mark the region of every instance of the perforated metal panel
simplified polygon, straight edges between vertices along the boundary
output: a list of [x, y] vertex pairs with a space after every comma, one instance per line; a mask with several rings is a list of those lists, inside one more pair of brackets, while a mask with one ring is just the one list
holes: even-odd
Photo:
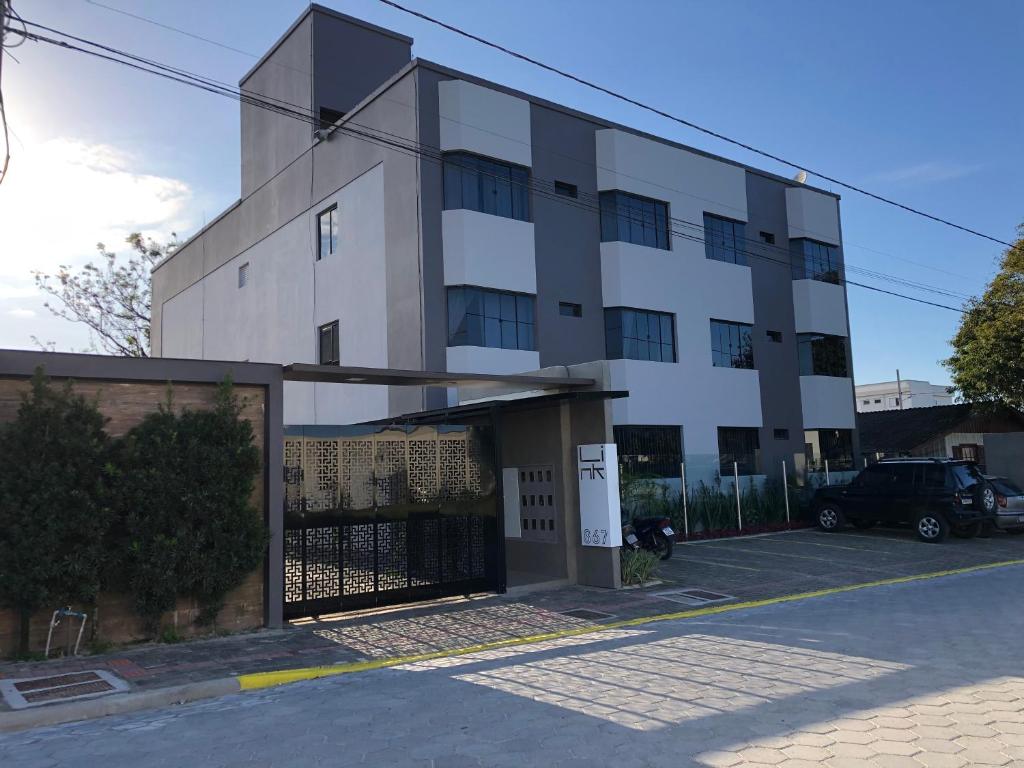
[[285, 441], [285, 616], [292, 617], [497, 588], [499, 577], [496, 487], [489, 430], [477, 427], [389, 427], [343, 428], [348, 434], [326, 437], [320, 427], [312, 437], [290, 435]]
[[561, 520], [554, 480], [554, 469], [552, 465], [537, 465], [519, 468], [520, 514], [523, 540], [556, 542], [560, 540], [560, 526]]

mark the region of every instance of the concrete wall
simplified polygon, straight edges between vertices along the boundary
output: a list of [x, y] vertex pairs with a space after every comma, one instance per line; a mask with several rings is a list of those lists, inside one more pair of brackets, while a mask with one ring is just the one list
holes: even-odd
[[461, 80], [447, 80], [438, 84], [438, 97], [440, 128], [440, 147], [442, 151], [462, 150], [524, 166], [530, 166], [532, 161], [531, 142], [531, 111], [529, 102], [496, 90]]
[[[278, 101], [288, 109], [318, 117], [321, 106], [346, 114], [410, 60], [412, 39], [317, 5], [311, 5], [272, 48], [240, 82], [241, 90]], [[247, 197], [312, 146], [317, 125], [260, 107], [241, 104], [241, 197]]]
[[986, 470], [989, 474], [1007, 477], [1019, 486], [1024, 487], [1024, 432], [1006, 432], [1002, 433], [985, 433], [983, 437], [986, 463]]
[[808, 238], [839, 246], [841, 241], [837, 198], [805, 187], [788, 187], [785, 192], [788, 218], [788, 235], [790, 239]]
[[[510, 587], [560, 580], [586, 585], [613, 588], [621, 586], [618, 548], [583, 547], [581, 540], [579, 487], [576, 475], [576, 446], [583, 444], [611, 442], [611, 410], [606, 401], [590, 402], [566, 402], [550, 407], [520, 411], [503, 416], [499, 425], [503, 467], [522, 467], [536, 465], [552, 465], [559, 514], [556, 522], [557, 540], [549, 542], [512, 538], [505, 539], [507, 569]], [[505, 515], [518, 514], [519, 509], [505, 509]]]
[[[748, 172], [746, 176], [748, 219], [746, 228], [748, 259], [751, 276], [754, 307], [753, 350], [755, 365], [758, 370], [763, 424], [759, 437], [761, 452], [762, 471], [771, 476], [780, 475], [783, 460], [791, 471], [794, 467], [794, 455], [804, 453], [803, 420], [801, 406], [797, 356], [795, 308], [792, 299], [792, 280], [788, 260], [786, 186], [779, 181]], [[774, 235], [775, 244], [762, 242], [761, 231]], [[776, 429], [788, 429], [788, 438], [776, 438]], [[778, 343], [768, 336], [769, 331], [782, 333]]]
[[[317, 358], [317, 326], [335, 319], [341, 320], [342, 358], [344, 364], [417, 369], [423, 366], [421, 289], [417, 181], [418, 159], [338, 130], [315, 145], [253, 195], [228, 211], [154, 271], [154, 355], [276, 362], [315, 362]], [[314, 384], [287, 383], [287, 423], [346, 423], [423, 409], [423, 393], [409, 388], [324, 387], [318, 392]], [[387, 98], [372, 98], [353, 115], [360, 123], [412, 139], [416, 133], [414, 77], [410, 72], [392, 82]], [[339, 253], [316, 262], [316, 216], [334, 202], [339, 204]], [[238, 289], [238, 266], [249, 263], [249, 285]]]
[[755, 319], [751, 267], [706, 259], [704, 243], [682, 236], [689, 224], [702, 239], [704, 211], [744, 221], [747, 217], [746, 176], [744, 169], [618, 130], [601, 130], [596, 133], [598, 189], [618, 189], [668, 202], [670, 217], [675, 219], [670, 251], [620, 242], [600, 243], [604, 307], [622, 306], [673, 313], [676, 321], [677, 363], [624, 360], [610, 361], [613, 388], [630, 390], [630, 398], [613, 403], [614, 423], [683, 425], [686, 459], [707, 474], [717, 468], [718, 427], [763, 427], [758, 370], [723, 369], [712, 366], [710, 319], [752, 323]]

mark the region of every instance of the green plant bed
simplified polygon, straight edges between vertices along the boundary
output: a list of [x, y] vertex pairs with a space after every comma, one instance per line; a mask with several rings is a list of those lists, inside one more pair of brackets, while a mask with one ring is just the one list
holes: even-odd
[[635, 550], [623, 548], [620, 551], [622, 583], [627, 586], [641, 585], [653, 579], [660, 562], [657, 554], [644, 550]]

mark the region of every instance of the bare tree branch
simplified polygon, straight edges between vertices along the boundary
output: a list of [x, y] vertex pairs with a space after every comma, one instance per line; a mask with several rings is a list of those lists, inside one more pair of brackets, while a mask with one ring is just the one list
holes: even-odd
[[172, 233], [170, 241], [164, 245], [135, 232], [125, 239], [131, 249], [126, 260], [122, 261], [102, 243], [96, 244], [100, 256], [99, 265], [90, 262], [76, 271], [62, 264], [55, 275], [33, 272], [37, 287], [57, 300], [54, 305], [47, 301], [45, 305], [56, 317], [87, 325], [102, 349], [108, 353], [123, 356], [148, 357], [150, 349], [151, 292], [150, 271], [156, 263], [174, 251], [178, 244], [176, 234]]

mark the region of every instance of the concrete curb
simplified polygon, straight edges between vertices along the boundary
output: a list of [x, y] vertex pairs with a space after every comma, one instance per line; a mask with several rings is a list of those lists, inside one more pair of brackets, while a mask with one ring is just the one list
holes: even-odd
[[240, 692], [239, 680], [234, 676], [145, 691], [141, 691], [10, 712], [0, 713], [0, 733], [7, 733], [66, 723], [134, 712], [217, 697]]

